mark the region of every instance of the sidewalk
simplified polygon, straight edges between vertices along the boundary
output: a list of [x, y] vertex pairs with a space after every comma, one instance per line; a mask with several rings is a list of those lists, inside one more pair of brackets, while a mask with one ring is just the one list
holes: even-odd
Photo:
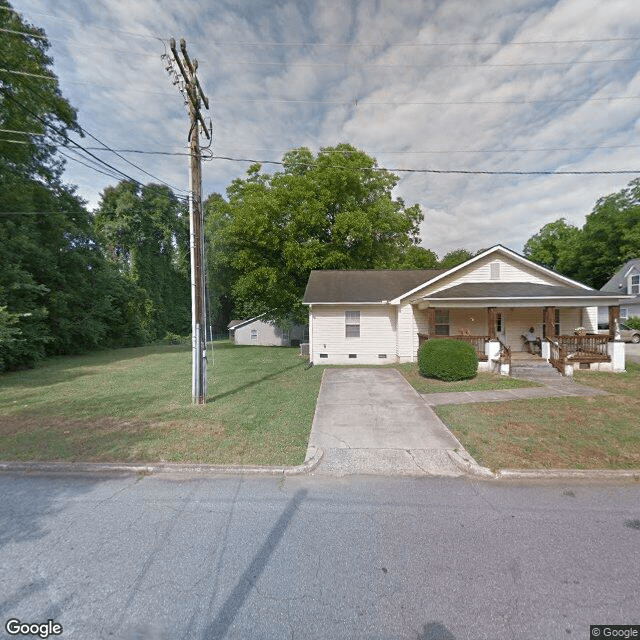
[[429, 406], [465, 404], [483, 402], [500, 402], [513, 400], [565, 396], [585, 396], [608, 395], [605, 391], [577, 383], [569, 379], [563, 378], [540, 387], [532, 387], [513, 389], [486, 391], [454, 392], [424, 394], [420, 395]]

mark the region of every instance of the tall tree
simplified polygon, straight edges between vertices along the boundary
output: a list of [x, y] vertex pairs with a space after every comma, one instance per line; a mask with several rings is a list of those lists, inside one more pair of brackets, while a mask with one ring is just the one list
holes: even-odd
[[378, 168], [374, 159], [346, 143], [334, 147], [323, 148], [315, 157], [306, 147], [293, 150], [284, 155], [282, 172], [271, 174], [263, 173], [259, 164], [250, 167], [245, 178], [235, 180], [227, 190], [228, 201], [224, 208], [224, 217], [207, 226], [210, 238], [218, 249], [216, 269], [225, 268], [232, 282], [231, 293], [238, 314], [246, 316], [264, 313], [282, 321], [286, 318], [304, 320], [307, 314], [300, 301], [311, 269], [393, 268], [401, 265], [409, 249], [419, 242], [419, 224], [423, 218], [419, 205], [407, 207], [401, 199], [391, 196], [399, 178], [389, 171]]
[[603, 286], [626, 261], [640, 256], [640, 178], [631, 181], [627, 187], [618, 192], [599, 199], [581, 229], [568, 224], [562, 218], [546, 225], [526, 243], [524, 251], [528, 257], [565, 275], [588, 284], [597, 289]]
[[125, 181], [114, 187], [107, 188], [102, 195], [100, 205], [95, 214], [95, 223], [110, 256], [121, 272], [127, 275], [131, 282], [146, 292], [147, 301], [145, 307], [147, 314], [145, 328], [147, 340], [163, 337], [167, 332], [188, 333], [190, 326], [190, 289], [187, 269], [188, 261], [188, 220], [184, 204], [179, 201], [168, 187], [152, 184], [141, 187], [134, 183]]
[[579, 228], [567, 223], [563, 217], [559, 220], [549, 223], [527, 241], [524, 247], [524, 255], [531, 260], [539, 264], [569, 277], [576, 277], [579, 265], [578, 254], [581, 232]]
[[441, 268], [446, 269], [450, 269], [472, 258], [475, 255], [466, 249], [457, 249], [449, 252], [444, 256], [438, 265]]
[[0, 128], [15, 132], [0, 136], [0, 274], [0, 306], [3, 310], [0, 325], [0, 369], [31, 364], [46, 353], [60, 353], [92, 346], [107, 336], [106, 311], [96, 303], [96, 282], [101, 281], [104, 264], [93, 240], [88, 213], [72, 189], [61, 182], [63, 163], [56, 155], [57, 146], [70, 130], [79, 131], [74, 110], [62, 96], [47, 53], [49, 45], [43, 32], [24, 21], [5, 0], [0, 0], [0, 60]]
[[640, 178], [631, 181], [627, 187], [618, 192], [599, 199], [593, 210], [587, 217], [580, 236], [580, 258], [577, 272], [578, 278], [598, 289], [608, 281], [618, 268], [628, 260], [640, 256]]

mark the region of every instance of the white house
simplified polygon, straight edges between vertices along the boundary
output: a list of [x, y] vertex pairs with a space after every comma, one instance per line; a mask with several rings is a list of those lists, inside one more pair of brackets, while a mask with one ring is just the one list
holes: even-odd
[[[633, 316], [640, 316], [640, 257], [626, 262], [606, 284], [601, 289], [602, 292], [621, 295], [631, 296], [633, 297], [620, 299], [620, 319], [623, 321]], [[598, 322], [603, 323], [608, 322], [607, 309], [600, 308]]]
[[287, 331], [271, 322], [264, 320], [264, 314], [256, 317], [244, 320], [233, 320], [228, 324], [229, 336], [237, 345], [285, 346], [297, 346], [307, 338], [307, 328], [301, 325], [294, 324]]
[[499, 244], [456, 267], [446, 270], [378, 271], [374, 270], [332, 271], [313, 271], [310, 275], [303, 302], [309, 307], [309, 354], [313, 364], [379, 364], [415, 361], [419, 345], [425, 340], [443, 337], [454, 337], [475, 344], [481, 368], [505, 371], [509, 366], [512, 353], [526, 350], [522, 337], [532, 326], [541, 340], [539, 355], [550, 361], [565, 373], [572, 373], [573, 367], [624, 370], [624, 343], [612, 341], [615, 336], [577, 335], [597, 332], [597, 306], [607, 304], [612, 322], [618, 317], [620, 296], [598, 291], [538, 265]]

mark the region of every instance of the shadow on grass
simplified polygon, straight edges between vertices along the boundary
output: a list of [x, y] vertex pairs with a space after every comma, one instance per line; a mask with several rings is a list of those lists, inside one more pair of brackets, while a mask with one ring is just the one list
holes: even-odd
[[207, 398], [207, 402], [214, 402], [230, 396], [235, 395], [241, 392], [256, 386], [266, 381], [278, 378], [279, 376], [288, 371], [306, 366], [305, 361], [300, 363], [297, 363], [291, 366], [285, 367], [267, 375], [266, 375], [230, 390], [214, 396], [210, 396]]

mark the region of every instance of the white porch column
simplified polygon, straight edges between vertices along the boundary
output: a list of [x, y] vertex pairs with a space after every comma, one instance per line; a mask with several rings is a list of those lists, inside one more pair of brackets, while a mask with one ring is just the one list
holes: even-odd
[[607, 343], [607, 350], [611, 360], [611, 364], [613, 372], [625, 372], [625, 343], [621, 341], [611, 341]]
[[543, 340], [541, 344], [541, 357], [544, 359], [548, 361], [550, 359], [551, 353], [550, 344], [547, 340]]

